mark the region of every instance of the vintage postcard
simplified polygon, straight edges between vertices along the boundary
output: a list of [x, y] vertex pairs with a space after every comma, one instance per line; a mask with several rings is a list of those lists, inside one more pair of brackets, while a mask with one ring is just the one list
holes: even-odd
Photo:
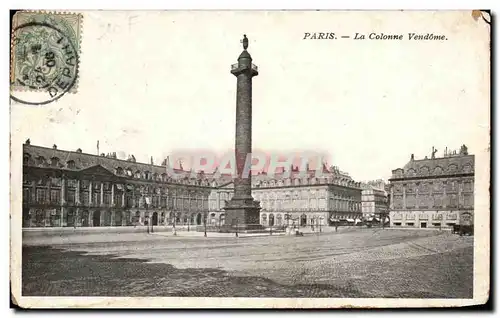
[[11, 290], [13, 302], [24, 308], [335, 308], [456, 307], [487, 303], [490, 289], [490, 13], [485, 11], [62, 11], [26, 10], [12, 13], [10, 52], [11, 178]]

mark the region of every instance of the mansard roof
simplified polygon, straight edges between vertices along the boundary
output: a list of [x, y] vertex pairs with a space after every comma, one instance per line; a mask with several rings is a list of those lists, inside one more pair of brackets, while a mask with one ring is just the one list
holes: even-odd
[[448, 175], [468, 173], [474, 173], [475, 157], [472, 155], [466, 154], [468, 155], [455, 155], [436, 158], [416, 160], [410, 160], [404, 167], [393, 170], [393, 178], [415, 177], [422, 176], [431, 176]]
[[[69, 151], [32, 145], [23, 144], [23, 152], [24, 162], [31, 166], [54, 167], [62, 170], [79, 171], [88, 171], [94, 169], [104, 169], [118, 176], [120, 171], [123, 176], [127, 176], [127, 169], [131, 173], [130, 177], [139, 173], [142, 179], [147, 173], [150, 180], [155, 175], [158, 177], [164, 176], [171, 177], [168, 172], [165, 166], [161, 166], [113, 158], [104, 156], [100, 156], [84, 153], [77, 151]], [[181, 180], [190, 177], [190, 171], [174, 169], [177, 178]], [[210, 179], [211, 175], [208, 174], [198, 173], [196, 177], [197, 180]], [[43, 157], [43, 162], [37, 161]]]
[[[194, 182], [194, 179], [189, 178], [191, 172], [186, 170], [174, 169], [176, 176], [169, 175], [165, 166], [161, 166], [119, 159], [111, 157], [94, 155], [77, 151], [72, 151], [60, 150], [55, 147], [51, 148], [44, 147], [27, 144], [23, 144], [23, 153], [26, 164], [32, 166], [52, 167], [63, 170], [78, 171], [92, 171], [92, 169], [104, 169], [112, 174], [117, 175], [135, 177], [138, 172], [142, 179], [147, 172], [149, 180], [154, 175], [160, 177], [164, 175], [180, 180], [188, 178]], [[300, 185], [311, 184], [334, 184], [356, 188], [360, 188], [360, 183], [353, 180], [350, 176], [335, 169], [329, 170], [324, 166], [322, 175], [315, 180], [316, 170], [310, 170], [303, 176], [296, 168], [291, 172], [288, 178], [283, 171], [275, 173], [273, 177], [264, 173], [252, 176], [253, 186], [259, 183], [267, 182], [270, 184], [272, 179], [277, 184], [287, 179], [293, 180], [297, 179], [301, 180]], [[197, 173], [196, 178], [197, 182], [203, 180], [211, 186], [215, 187], [226, 186], [234, 180], [230, 174], [221, 174], [216, 171], [212, 173]], [[37, 160], [41, 157], [44, 158], [43, 164]], [[132, 174], [127, 176], [127, 170]], [[306, 184], [303, 180], [307, 180]]]

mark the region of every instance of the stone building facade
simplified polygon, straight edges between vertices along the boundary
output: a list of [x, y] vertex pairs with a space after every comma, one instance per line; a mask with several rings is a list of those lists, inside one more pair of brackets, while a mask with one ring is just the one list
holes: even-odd
[[[180, 178], [173, 178], [167, 174], [166, 161], [161, 165], [148, 164], [136, 162], [133, 156], [126, 160], [117, 159], [113, 154], [99, 156], [85, 153], [80, 150], [69, 151], [32, 145], [27, 142], [23, 147], [23, 227], [72, 227], [127, 226], [150, 224], [156, 225], [197, 226], [206, 224], [211, 228], [223, 226], [225, 219], [225, 203], [233, 197], [234, 189], [231, 176], [198, 173], [193, 178], [190, 172], [175, 169]], [[302, 176], [294, 170], [288, 179], [277, 173], [273, 179], [264, 174], [252, 177], [252, 196], [261, 204], [260, 223], [265, 226], [299, 225], [304, 226], [314, 224], [328, 225], [333, 220], [353, 220], [361, 217], [361, 184], [342, 172], [332, 169], [332, 171], [325, 170], [322, 176], [316, 178], [314, 170]]]
[[[80, 149], [73, 151], [58, 150], [56, 146], [49, 148], [34, 146], [27, 143], [23, 147], [23, 227], [77, 227], [138, 225], [152, 222], [153, 225], [183, 224], [202, 225], [208, 208], [208, 198], [213, 188], [209, 179], [201, 175], [191, 179], [188, 174], [184, 178], [172, 179], [167, 175], [165, 166], [160, 166], [135, 162], [133, 156], [128, 160], [120, 160], [104, 154], [100, 156], [82, 153]], [[180, 175], [183, 171], [177, 171]]]
[[412, 154], [410, 161], [404, 167], [393, 170], [390, 182], [390, 221], [392, 227], [418, 227], [422, 228], [435, 227], [448, 227], [458, 224], [469, 224], [473, 222], [474, 210], [474, 155], [468, 154], [467, 146], [463, 145], [459, 151], [446, 152], [443, 157], [436, 158], [434, 148], [430, 159], [415, 160]]
[[[252, 177], [252, 195], [256, 201], [260, 202], [261, 209], [260, 214], [260, 224], [266, 227], [272, 226], [277, 227], [288, 225], [303, 226], [319, 225], [326, 226], [337, 220], [354, 222], [356, 218], [361, 218], [361, 184], [345, 174], [335, 171], [325, 171], [321, 177], [315, 177], [315, 171], [311, 171], [301, 177], [298, 171], [293, 171], [288, 178], [282, 177], [282, 174], [276, 174], [273, 178], [269, 178], [265, 173]], [[233, 192], [233, 185], [231, 181], [214, 189], [209, 198], [209, 220], [212, 225], [222, 224], [225, 217], [224, 207], [226, 200], [230, 200]]]
[[363, 188], [362, 193], [362, 213], [364, 218], [367, 219], [374, 217], [378, 219], [384, 219], [388, 214], [389, 210], [387, 194], [384, 189], [379, 189], [369, 185], [368, 185]]

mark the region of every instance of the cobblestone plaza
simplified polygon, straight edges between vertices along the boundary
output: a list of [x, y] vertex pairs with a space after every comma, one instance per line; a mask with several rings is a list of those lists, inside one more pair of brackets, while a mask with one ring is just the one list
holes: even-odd
[[57, 238], [26, 239], [23, 251], [23, 296], [59, 295], [72, 296], [176, 296], [231, 297], [342, 297], [471, 298], [473, 290], [473, 237], [454, 235], [447, 231], [341, 228], [338, 232], [308, 233], [301, 237], [292, 236], [222, 237], [189, 237], [180, 232], [178, 236], [140, 233], [116, 234], [92, 234], [66, 237], [64, 241]]

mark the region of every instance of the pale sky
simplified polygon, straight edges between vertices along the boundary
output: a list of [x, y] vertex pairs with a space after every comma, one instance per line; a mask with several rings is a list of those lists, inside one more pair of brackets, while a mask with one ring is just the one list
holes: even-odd
[[[32, 144], [51, 147], [55, 143], [61, 149], [96, 153], [96, 142], [100, 140], [100, 151], [134, 154], [138, 161], [147, 162], [152, 155], [158, 165], [170, 153], [183, 149], [206, 149], [223, 152], [234, 147], [236, 78], [229, 72], [242, 50], [240, 40], [245, 32], [250, 40], [249, 51], [259, 69], [259, 75], [253, 79], [253, 148], [275, 152], [296, 150], [327, 152], [330, 156], [330, 163], [349, 173], [357, 181], [390, 177], [391, 170], [404, 166], [413, 152], [417, 160], [430, 154], [433, 145], [441, 156], [445, 148], [458, 149], [463, 144], [468, 145], [470, 154], [485, 155], [489, 140], [489, 69], [488, 29], [484, 22], [473, 21], [469, 11], [441, 13], [423, 12], [263, 12], [84, 12], [78, 92], [64, 96], [56, 102], [42, 106], [12, 104], [11, 121], [13, 150], [29, 137]], [[388, 41], [340, 39], [341, 34], [352, 36], [356, 33], [404, 34], [404, 41]], [[408, 32], [444, 34], [448, 41], [408, 41]], [[305, 32], [335, 32], [338, 40], [303, 40]]]

